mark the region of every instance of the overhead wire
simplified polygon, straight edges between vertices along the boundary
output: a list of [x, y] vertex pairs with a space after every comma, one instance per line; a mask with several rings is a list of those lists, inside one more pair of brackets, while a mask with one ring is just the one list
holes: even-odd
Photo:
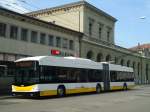
[[[12, 2], [12, 4], [10, 1], [6, 0], [2, 1], [4, 2], [0, 2], [2, 4], [0, 5], [8, 9], [11, 9], [9, 8], [8, 7], [12, 7], [12, 8], [20, 11], [20, 10], [25, 13], [27, 12], [25, 10], [29, 11], [33, 11], [22, 6], [18, 6], [20, 5], [16, 2]], [[7, 7], [5, 7], [6, 5]], [[19, 7], [20, 7], [20, 8], [19, 9]], [[22, 10], [22, 8], [23, 8], [23, 9]]]
[[17, 1], [27, 5], [31, 7], [36, 9], [40, 9], [40, 8], [24, 0], [17, 0]]

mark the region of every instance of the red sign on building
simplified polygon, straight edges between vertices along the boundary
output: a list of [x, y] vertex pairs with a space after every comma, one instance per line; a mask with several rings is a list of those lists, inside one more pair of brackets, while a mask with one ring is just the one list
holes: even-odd
[[60, 55], [62, 53], [58, 50], [52, 49], [51, 52], [52, 55]]

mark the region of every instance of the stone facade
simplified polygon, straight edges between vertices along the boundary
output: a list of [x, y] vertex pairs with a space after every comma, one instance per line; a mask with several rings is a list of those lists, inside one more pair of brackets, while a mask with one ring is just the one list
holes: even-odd
[[[113, 17], [104, 12], [88, 3], [84, 1], [80, 1], [82, 2], [78, 2], [61, 6], [60, 7], [56, 7], [33, 12], [26, 14], [26, 15], [43, 20], [49, 22], [54, 22], [55, 24], [63, 26], [80, 32], [84, 33], [84, 36], [92, 39], [96, 39], [101, 41], [110, 43], [114, 44], [114, 31], [115, 23], [117, 20]], [[89, 29], [91, 29], [91, 35], [89, 30]], [[101, 31], [99, 31], [100, 29], [101, 27]], [[108, 37], [108, 38], [105, 37], [109, 36]]]
[[116, 19], [99, 9], [84, 1], [80, 1], [80, 2], [73, 3], [57, 7], [42, 10], [29, 13], [26, 15], [46, 21], [54, 22], [54, 23], [83, 33], [83, 37], [80, 43], [80, 56], [84, 58], [88, 58], [98, 62], [105, 61], [113, 63], [120, 64], [126, 66], [133, 67], [135, 72], [136, 83], [141, 84], [150, 83], [150, 58], [148, 57], [143, 56], [139, 53], [132, 51], [129, 50], [125, 48], [115, 45], [114, 38], [114, 32]]

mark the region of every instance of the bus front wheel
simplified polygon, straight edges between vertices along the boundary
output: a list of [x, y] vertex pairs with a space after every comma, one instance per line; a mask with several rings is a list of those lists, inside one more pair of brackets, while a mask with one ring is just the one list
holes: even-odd
[[57, 92], [57, 96], [60, 97], [64, 97], [65, 95], [65, 87], [61, 86], [59, 88], [58, 86]]

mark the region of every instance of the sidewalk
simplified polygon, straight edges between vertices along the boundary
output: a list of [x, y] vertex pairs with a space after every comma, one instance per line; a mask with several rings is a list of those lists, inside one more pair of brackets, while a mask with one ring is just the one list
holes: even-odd
[[0, 95], [0, 100], [5, 99], [9, 99], [14, 97], [10, 95], [9, 95]]

